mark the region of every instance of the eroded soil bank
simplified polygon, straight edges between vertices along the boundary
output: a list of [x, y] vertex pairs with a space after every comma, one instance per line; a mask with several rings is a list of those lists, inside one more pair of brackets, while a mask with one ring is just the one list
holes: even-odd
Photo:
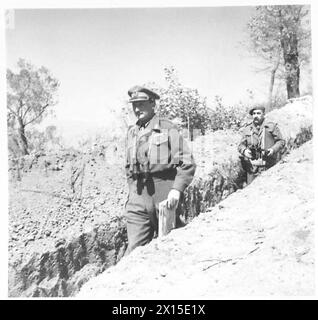
[[[127, 239], [122, 213], [127, 193], [123, 162], [123, 146], [111, 143], [107, 145], [98, 145], [84, 154], [73, 152], [43, 155], [26, 158], [19, 171], [21, 180], [16, 180], [17, 170], [11, 169], [9, 219], [9, 296], [73, 296], [87, 280], [119, 261], [125, 249]], [[193, 144], [193, 150], [198, 167], [194, 181], [187, 190], [183, 207], [184, 218], [188, 222], [201, 212], [208, 210], [243, 186], [242, 181], [242, 171], [236, 149], [240, 136], [238, 132], [220, 130], [197, 139]], [[267, 115], [279, 123], [287, 143], [287, 153], [312, 138], [311, 97], [305, 97], [289, 104], [283, 108]]]
[[126, 299], [208, 299], [214, 296], [262, 296], [267, 295], [290, 296], [314, 295], [314, 207], [312, 142], [308, 142], [288, 156], [279, 164], [269, 170], [247, 187], [236, 192], [210, 210], [201, 214], [184, 228], [174, 230], [166, 237], [154, 240], [147, 246], [138, 248], [129, 256], [125, 257], [115, 266], [111, 267], [100, 275], [84, 284], [77, 298]]

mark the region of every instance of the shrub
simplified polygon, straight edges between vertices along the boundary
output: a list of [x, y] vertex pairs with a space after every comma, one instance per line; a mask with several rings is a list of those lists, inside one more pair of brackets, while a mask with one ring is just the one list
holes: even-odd
[[230, 106], [226, 106], [223, 102], [221, 97], [216, 96], [214, 106], [210, 109], [209, 116], [209, 127], [212, 131], [228, 129], [239, 130], [242, 125], [248, 120], [248, 111], [250, 107], [249, 105], [244, 105], [241, 103], [236, 105]]

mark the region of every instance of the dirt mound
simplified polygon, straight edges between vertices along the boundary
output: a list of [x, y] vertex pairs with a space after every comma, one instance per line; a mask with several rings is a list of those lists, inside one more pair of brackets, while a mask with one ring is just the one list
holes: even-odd
[[266, 172], [245, 189], [237, 191], [208, 212], [203, 213], [182, 229], [173, 230], [168, 236], [153, 241], [147, 246], [138, 248], [129, 256], [122, 259], [119, 263], [85, 284], [77, 298], [126, 299], [206, 299], [214, 296], [297, 295], [314, 295], [314, 220], [313, 165], [312, 142], [308, 142], [287, 157], [280, 163]]

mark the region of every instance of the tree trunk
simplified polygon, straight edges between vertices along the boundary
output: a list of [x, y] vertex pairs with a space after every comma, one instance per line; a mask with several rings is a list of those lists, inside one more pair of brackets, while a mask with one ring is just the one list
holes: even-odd
[[272, 99], [273, 91], [275, 80], [275, 78], [276, 72], [279, 66], [280, 62], [280, 51], [278, 51], [277, 56], [276, 62], [271, 71], [270, 84], [269, 88], [268, 103], [268, 111], [270, 111], [272, 106]]
[[269, 88], [268, 105], [268, 111], [270, 111], [272, 106], [272, 99], [273, 89], [274, 85], [275, 77], [276, 70], [272, 69], [271, 71], [270, 84]]
[[299, 85], [300, 70], [299, 65], [298, 42], [297, 37], [295, 33], [288, 33], [282, 40], [282, 45], [284, 57], [285, 71], [287, 94], [288, 99], [295, 98], [300, 96]]
[[29, 154], [28, 149], [28, 143], [25, 134], [25, 124], [24, 126], [23, 121], [19, 116], [18, 121], [18, 132], [20, 143], [20, 148], [23, 156]]

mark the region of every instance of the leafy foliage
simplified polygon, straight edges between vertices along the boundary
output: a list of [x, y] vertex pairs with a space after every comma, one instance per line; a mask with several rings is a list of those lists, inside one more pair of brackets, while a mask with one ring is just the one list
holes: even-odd
[[203, 135], [209, 126], [208, 109], [206, 99], [200, 95], [197, 89], [187, 88], [180, 83], [176, 71], [174, 67], [168, 67], [164, 69], [165, 78], [168, 85], [166, 89], [151, 83], [147, 85], [151, 87], [159, 93], [160, 97], [158, 104], [158, 113], [162, 116], [172, 120], [175, 120], [180, 123], [181, 128], [189, 129], [191, 136], [193, 135], [193, 129], [199, 129]]
[[293, 33], [297, 36], [300, 62], [304, 63], [309, 61], [311, 56], [310, 49], [311, 43], [310, 20], [308, 7], [299, 5], [290, 5], [278, 6], [257, 6], [255, 14], [251, 18], [247, 26], [249, 37], [249, 49], [253, 49], [254, 53], [270, 66], [272, 66], [275, 62], [278, 53], [282, 57], [282, 40], [290, 38]]
[[209, 111], [210, 126], [209, 126], [212, 131], [228, 129], [239, 130], [242, 125], [247, 121], [248, 115], [249, 105], [244, 105], [241, 103], [236, 105], [230, 106], [226, 106], [223, 102], [220, 96], [215, 97], [214, 107]]
[[311, 37], [310, 26], [309, 7], [301, 5], [280, 5], [276, 6], [257, 6], [255, 14], [251, 18], [247, 26], [248, 34], [249, 38], [247, 46], [249, 51], [254, 52], [254, 54], [262, 60], [264, 67], [261, 71], [266, 71], [270, 70], [272, 77], [270, 91], [270, 99], [275, 76], [286, 81], [288, 94], [288, 97], [299, 96], [299, 69], [301, 65], [310, 63], [311, 54]]
[[[206, 97], [201, 96], [197, 89], [193, 89], [185, 87], [179, 82], [176, 71], [174, 67], [167, 67], [164, 70], [166, 80], [168, 84], [167, 88], [161, 87], [155, 83], [146, 83], [145, 86], [153, 90], [159, 94], [160, 98], [157, 103], [157, 113], [161, 116], [169, 119], [176, 123], [180, 128], [189, 129], [191, 138], [196, 136], [193, 131], [197, 128], [203, 136], [206, 132], [229, 129], [237, 131], [247, 122], [251, 120], [248, 111], [255, 104], [253, 91], [247, 89], [249, 96], [249, 101], [244, 104], [242, 102], [232, 105], [226, 105], [220, 96], [215, 96], [214, 102], [210, 105], [208, 105]], [[272, 108], [270, 109], [278, 108], [285, 104], [286, 98], [276, 92], [274, 96]], [[121, 112], [127, 114], [132, 112], [131, 106], [126, 106], [121, 109]], [[267, 107], [265, 103], [258, 104]]]
[[[41, 151], [47, 151], [51, 149], [63, 149], [62, 141], [61, 137], [57, 135], [55, 126], [47, 126], [43, 132], [37, 129], [33, 128], [25, 131], [25, 134], [28, 141], [28, 149], [30, 153], [35, 153]], [[10, 155], [14, 157], [18, 157], [22, 155], [19, 146], [19, 136], [14, 130], [10, 130], [9, 132], [8, 147]]]
[[203, 136], [206, 132], [226, 129], [239, 130], [244, 123], [249, 120], [248, 110], [253, 104], [253, 92], [248, 90], [251, 102], [245, 104], [241, 103], [229, 106], [225, 104], [220, 96], [216, 96], [213, 105], [207, 105], [207, 99], [199, 94], [198, 90], [185, 87], [179, 83], [176, 71], [174, 67], [168, 67], [164, 69], [165, 74], [165, 78], [168, 84], [168, 88], [163, 88], [153, 83], [148, 83], [144, 86], [151, 88], [160, 95], [160, 99], [157, 104], [159, 114], [171, 120], [184, 129], [188, 129], [189, 124], [190, 135], [193, 139], [193, 130], [198, 128]]
[[23, 154], [29, 153], [28, 152], [27, 138], [25, 132], [25, 127], [31, 124], [39, 123], [49, 112], [49, 107], [56, 105], [56, 95], [59, 85], [59, 81], [52, 76], [47, 68], [43, 67], [37, 68], [31, 64], [22, 59], [19, 59], [18, 64], [18, 72], [16, 73], [7, 68], [7, 106], [8, 114], [7, 119], [8, 125], [12, 128], [17, 128]]
[[57, 148], [62, 148], [61, 136], [57, 136], [56, 127], [54, 126], [48, 126], [44, 131], [40, 131], [35, 129], [27, 131], [27, 136], [29, 143], [29, 147], [31, 152], [33, 151], [37, 152], [38, 151], [42, 151]]

